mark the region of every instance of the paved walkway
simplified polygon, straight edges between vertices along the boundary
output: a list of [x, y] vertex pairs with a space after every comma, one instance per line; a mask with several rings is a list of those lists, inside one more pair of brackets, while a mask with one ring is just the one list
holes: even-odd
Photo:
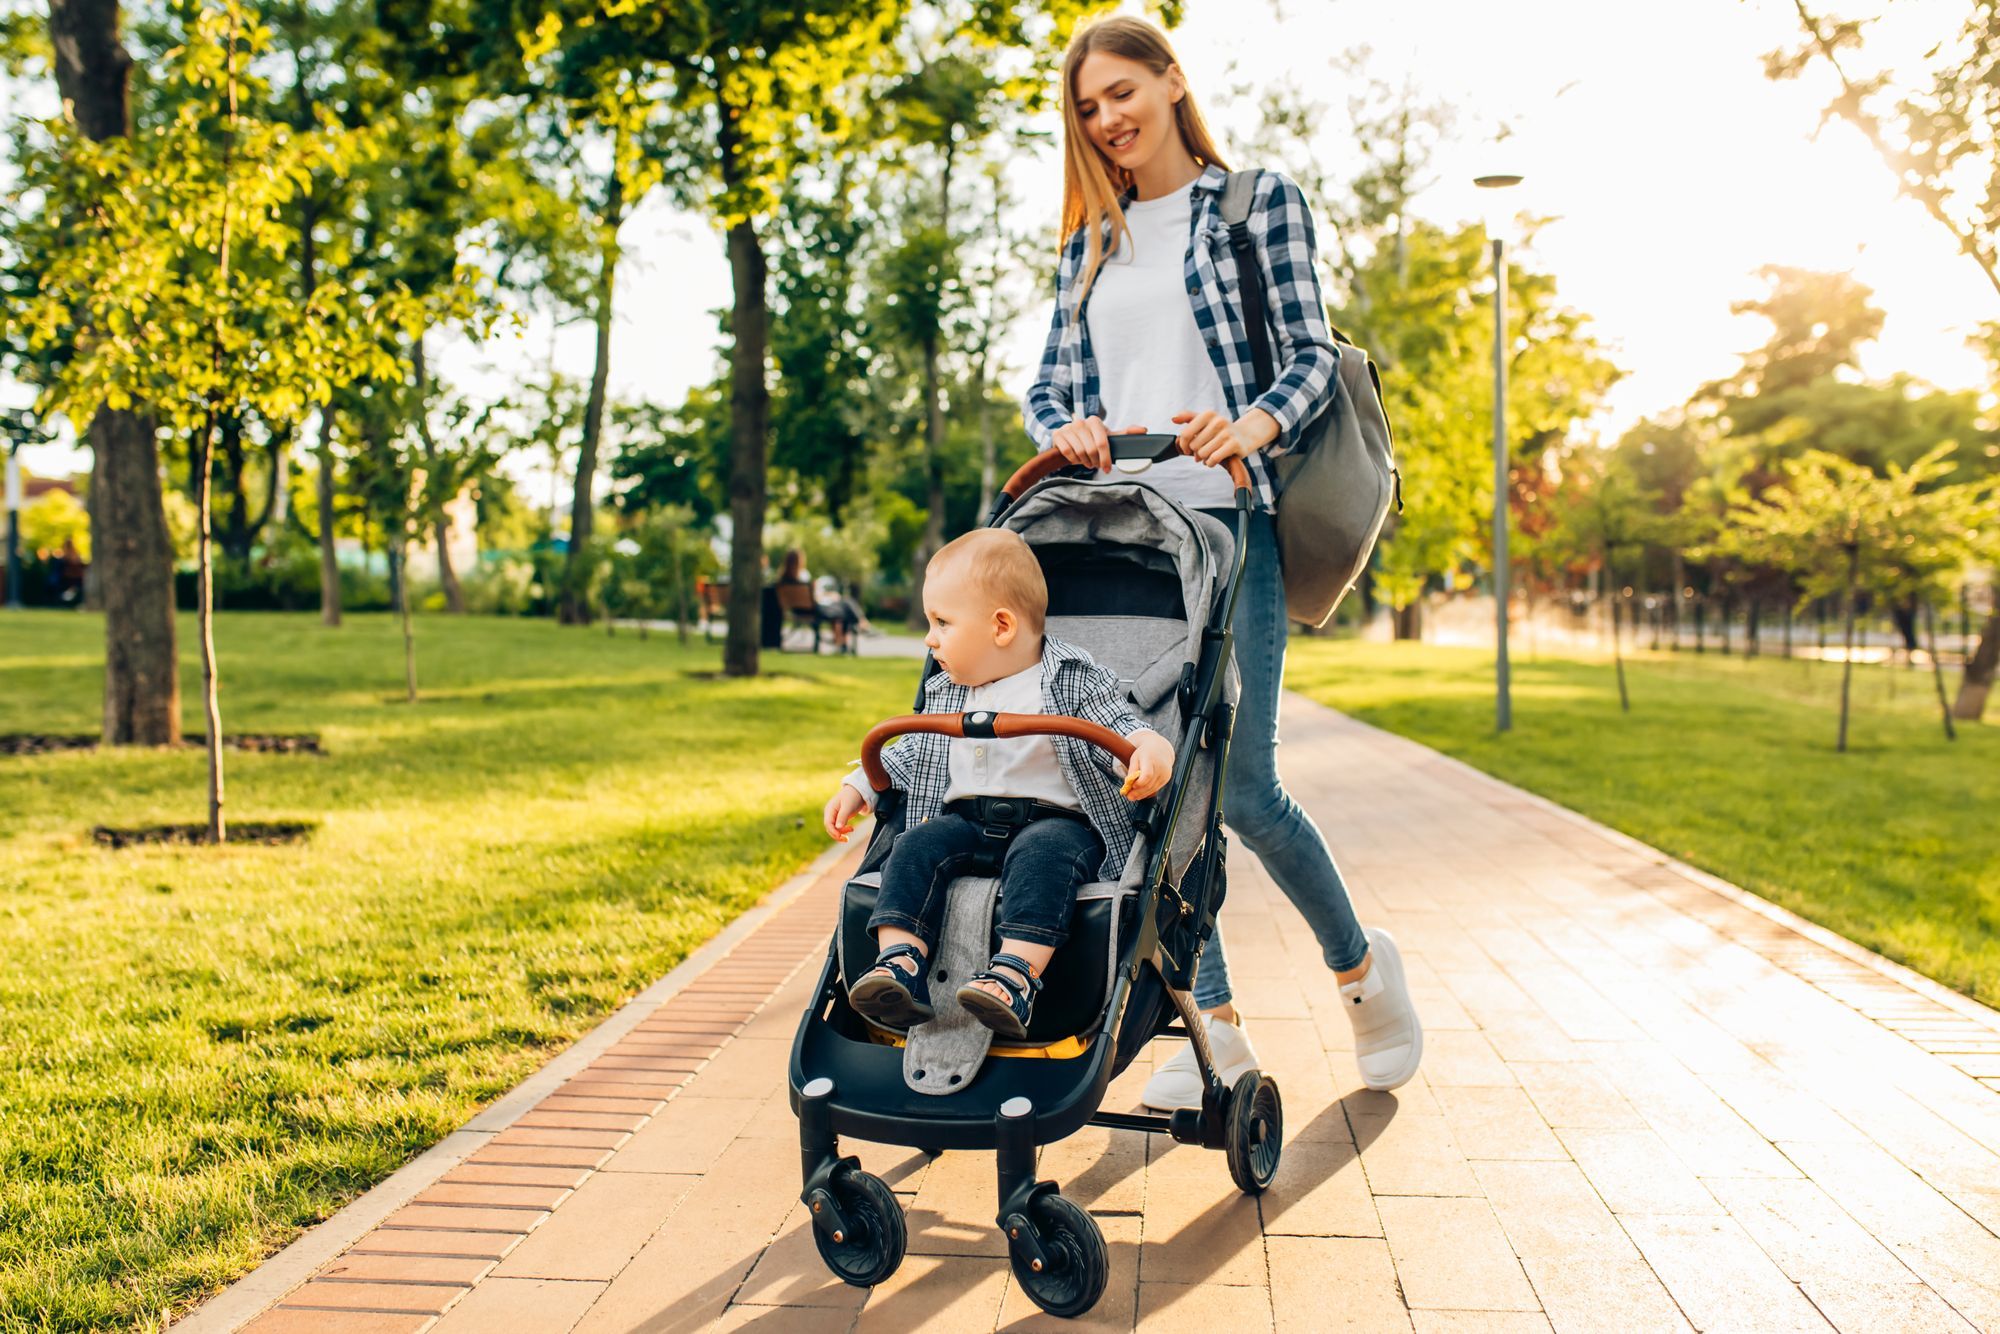
[[[1423, 1075], [1394, 1096], [1359, 1089], [1346, 1021], [1301, 921], [1248, 857], [1232, 866], [1231, 958], [1260, 1052], [1283, 1085], [1289, 1141], [1276, 1185], [1259, 1201], [1236, 1193], [1220, 1155], [1123, 1132], [1090, 1130], [1044, 1151], [1041, 1170], [1097, 1215], [1110, 1243], [1112, 1283], [1093, 1316], [1066, 1327], [1163, 1330], [2000, 1330], [2000, 1017], [1786, 925], [1715, 882], [1415, 746], [1294, 698], [1287, 699], [1285, 773], [1339, 850], [1365, 921], [1390, 927], [1402, 943], [1429, 1033]], [[257, 1334], [378, 1332], [967, 1330], [1057, 1328], [1013, 1286], [995, 1230], [991, 1157], [848, 1144], [907, 1204], [910, 1258], [873, 1293], [831, 1282], [815, 1254], [802, 1209], [783, 1064], [826, 937], [837, 872], [777, 914], [588, 1067], [248, 1327]], [[1143, 1056], [1106, 1105], [1131, 1106], [1150, 1065]]]

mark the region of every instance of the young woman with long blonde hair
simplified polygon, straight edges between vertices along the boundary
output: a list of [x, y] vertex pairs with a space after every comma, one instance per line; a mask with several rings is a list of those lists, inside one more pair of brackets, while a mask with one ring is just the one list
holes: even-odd
[[[1274, 524], [1276, 493], [1270, 459], [1294, 447], [1304, 427], [1330, 400], [1336, 352], [1316, 274], [1313, 219], [1298, 186], [1277, 172], [1260, 172], [1249, 222], [1260, 261], [1258, 274], [1239, 275], [1219, 206], [1228, 171], [1165, 35], [1145, 20], [1118, 15], [1080, 27], [1063, 62], [1065, 173], [1056, 305], [1039, 373], [1023, 402], [1027, 430], [1040, 448], [1054, 448], [1071, 462], [1109, 472], [1111, 434], [1148, 431], [1177, 434], [1185, 456], [1151, 465], [1146, 482], [1186, 507], [1208, 511], [1234, 529], [1233, 488], [1220, 463], [1241, 456], [1256, 486], [1250, 550], [1232, 626], [1242, 686], [1223, 795], [1223, 817], [1313, 928], [1354, 1029], [1361, 1077], [1370, 1088], [1393, 1089], [1414, 1076], [1423, 1038], [1394, 941], [1381, 929], [1362, 930], [1336, 865], [1316, 825], [1284, 789], [1276, 768], [1277, 717], [1288, 628]], [[1259, 1063], [1235, 1012], [1220, 929], [1204, 955], [1194, 989], [1226, 1084]], [[1244, 280], [1264, 282], [1276, 374], [1270, 387], [1258, 386], [1238, 293]], [[1161, 1110], [1200, 1105], [1199, 1075], [1190, 1045], [1163, 1065], [1146, 1087], [1145, 1102]]]

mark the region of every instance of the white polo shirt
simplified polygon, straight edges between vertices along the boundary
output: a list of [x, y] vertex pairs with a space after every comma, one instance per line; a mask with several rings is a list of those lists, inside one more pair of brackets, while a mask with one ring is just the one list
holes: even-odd
[[[1081, 809], [1081, 801], [1063, 775], [1052, 739], [1048, 734], [1004, 739], [954, 738], [947, 743], [949, 773], [944, 801], [981, 796], [1027, 798], [1071, 809]], [[964, 711], [1042, 715], [1043, 664], [1039, 661], [1023, 671], [968, 690]], [[859, 792], [871, 809], [875, 796], [864, 773], [856, 768], [844, 780]]]

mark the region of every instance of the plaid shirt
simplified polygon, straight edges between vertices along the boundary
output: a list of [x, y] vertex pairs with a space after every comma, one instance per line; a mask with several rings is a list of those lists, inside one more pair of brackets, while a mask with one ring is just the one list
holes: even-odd
[[[1314, 222], [1301, 190], [1290, 179], [1274, 171], [1261, 171], [1247, 224], [1262, 262], [1268, 308], [1277, 322], [1273, 342], [1276, 382], [1260, 394], [1256, 384], [1252, 349], [1234, 293], [1238, 290], [1237, 264], [1219, 208], [1227, 173], [1211, 164], [1192, 185], [1189, 247], [1184, 262], [1185, 282], [1196, 323], [1217, 371], [1232, 413], [1239, 418], [1251, 408], [1262, 408], [1278, 422], [1279, 436], [1248, 460], [1259, 509], [1274, 510], [1277, 496], [1269, 460], [1295, 447], [1303, 428], [1329, 400], [1337, 355], [1317, 277]], [[1037, 377], [1023, 401], [1026, 429], [1040, 449], [1049, 449], [1054, 431], [1076, 419], [1102, 415], [1099, 370], [1090, 347], [1085, 311], [1072, 310], [1087, 250], [1085, 229], [1080, 228], [1067, 240], [1058, 266], [1055, 309]]]
[[[1042, 713], [1083, 718], [1127, 737], [1148, 728], [1124, 695], [1119, 678], [1079, 647], [1047, 635], [1042, 655]], [[1085, 741], [1051, 736], [1063, 777], [1076, 794], [1107, 850], [1098, 876], [1115, 881], [1120, 877], [1136, 835], [1129, 818], [1130, 804], [1118, 793], [1121, 785], [1109, 753]], [[928, 820], [940, 813], [949, 779], [949, 738], [932, 732], [906, 735], [880, 753], [893, 785], [907, 796], [906, 828]], [[920, 712], [928, 714], [964, 714], [969, 690], [941, 671], [926, 679]], [[873, 804], [873, 793], [857, 769], [848, 779]]]

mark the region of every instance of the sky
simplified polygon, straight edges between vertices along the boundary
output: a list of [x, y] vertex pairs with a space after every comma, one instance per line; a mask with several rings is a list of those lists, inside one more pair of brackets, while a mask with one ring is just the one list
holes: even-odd
[[[1888, 313], [1881, 339], [1863, 352], [1863, 370], [1876, 377], [1906, 371], [1946, 388], [1987, 387], [1981, 361], [1964, 343], [1978, 321], [2000, 318], [2000, 297], [1917, 204], [1897, 198], [1890, 173], [1856, 131], [1819, 118], [1834, 89], [1828, 72], [1780, 84], [1764, 78], [1762, 54], [1797, 40], [1791, 0], [1524, 0], [1504, 7], [1484, 0], [1262, 0], [1188, 0], [1186, 21], [1170, 35], [1192, 86], [1228, 150], [1231, 126], [1247, 127], [1252, 108], [1226, 104], [1230, 87], [1287, 76], [1330, 107], [1316, 150], [1330, 178], [1340, 178], [1347, 85], [1332, 63], [1354, 45], [1371, 47], [1370, 71], [1455, 105], [1460, 132], [1442, 148], [1414, 212], [1446, 224], [1479, 217], [1488, 197], [1470, 186], [1474, 175], [1510, 170], [1526, 177], [1508, 196], [1522, 211], [1551, 218], [1528, 262], [1555, 275], [1562, 299], [1593, 316], [1597, 333], [1626, 372], [1592, 429], [1607, 442], [1641, 417], [1681, 404], [1698, 385], [1732, 372], [1741, 353], [1763, 342], [1764, 324], [1729, 307], [1763, 291], [1754, 271], [1766, 263], [1852, 271]], [[651, 203], [628, 223], [615, 307], [613, 394], [672, 405], [717, 372], [716, 310], [730, 298], [722, 236], [705, 219]], [[546, 321], [476, 347], [458, 342], [436, 355], [444, 376], [497, 394], [540, 370], [552, 345]], [[1868, 59], [1896, 64], [1956, 31], [1965, 0], [1896, 0], [1879, 6]], [[1059, 203], [1060, 165], [1052, 147], [1014, 167], [1023, 221], [1052, 219]], [[1049, 313], [1037, 307], [1006, 338], [1002, 383], [1018, 394], [1031, 379]], [[555, 330], [554, 355], [566, 372], [587, 377], [593, 353], [588, 323]], [[80, 466], [81, 454], [56, 444], [23, 454], [37, 472]], [[547, 466], [522, 463], [531, 494], [547, 495]], [[1516, 129], [1503, 155], [1489, 140], [1502, 120]]]

